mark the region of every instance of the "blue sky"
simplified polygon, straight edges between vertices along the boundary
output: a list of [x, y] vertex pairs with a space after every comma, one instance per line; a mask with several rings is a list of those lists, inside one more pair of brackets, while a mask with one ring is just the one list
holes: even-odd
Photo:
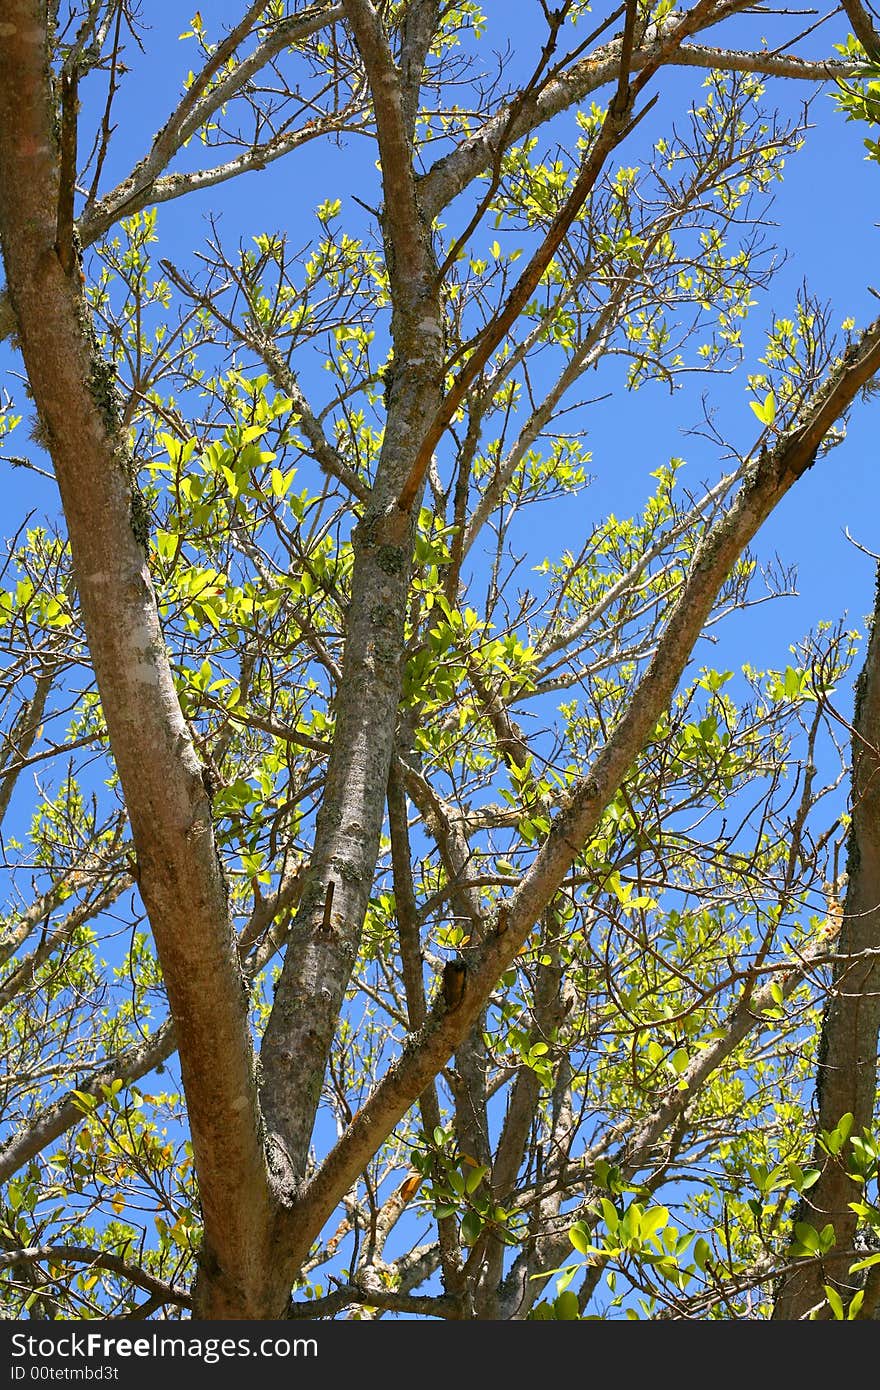
[[[879, 308], [868, 289], [877, 259], [877, 216], [880, 169], [865, 162], [862, 127], [844, 122], [828, 93], [814, 99], [805, 149], [789, 163], [773, 207], [774, 239], [788, 259], [750, 317], [745, 337], [754, 370], [773, 313], [788, 314], [802, 281], [822, 301], [830, 301], [835, 326], [850, 314], [860, 326]], [[747, 615], [749, 660], [772, 660], [781, 636], [795, 636], [817, 618], [833, 618], [846, 609], [857, 626], [873, 601], [873, 563], [846, 539], [845, 528], [867, 549], [880, 550], [874, 454], [875, 407], [859, 404], [854, 411], [846, 443], [817, 465], [792, 491], [765, 528], [755, 549], [798, 565], [800, 598], [760, 608]], [[700, 424], [703, 392], [739, 447], [747, 447], [756, 430], [740, 374], [693, 381], [673, 397], [656, 382], [623, 399], [618, 393], [583, 417], [595, 481], [578, 508], [577, 527], [599, 519], [609, 509], [623, 516], [646, 496], [650, 471], [675, 454], [688, 460], [682, 478], [693, 487], [723, 470], [715, 449], [685, 433]], [[364, 216], [351, 195], [375, 193], [374, 148], [367, 140], [354, 139], [341, 149], [325, 141], [311, 144], [270, 168], [159, 208], [160, 253], [189, 268], [209, 231], [208, 217], [219, 214], [223, 241], [231, 247], [261, 231], [287, 229], [292, 242], [305, 241], [314, 229], [311, 212], [325, 198], [343, 194], [343, 222], [361, 224]], [[190, 16], [183, 7], [151, 6], [146, 56], [129, 44], [125, 59], [135, 71], [122, 87], [116, 115], [118, 129], [105, 172], [105, 188], [130, 169], [173, 107], [188, 65], [198, 58], [192, 41], [177, 41]], [[654, 114], [620, 151], [619, 163], [639, 163], [673, 111], [680, 118], [706, 74], [694, 69], [666, 69], [651, 86], [663, 94]], [[536, 4], [490, 5], [487, 41], [507, 50], [505, 76], [530, 69], [534, 61]], [[21, 511], [47, 492], [23, 474], [3, 468], [8, 533]], [[811, 84], [769, 81], [765, 100], [791, 116], [816, 89]], [[845, 30], [837, 19], [797, 46], [800, 53], [826, 53]], [[737, 22], [744, 47], [759, 33], [775, 41], [770, 21], [746, 17]], [[225, 0], [203, 11], [211, 30], [238, 8]], [[102, 79], [83, 91], [86, 111], [104, 96]], [[574, 130], [571, 116], [562, 116], [548, 134], [563, 139]], [[183, 157], [198, 162], [204, 154], [196, 144]], [[21, 430], [8, 447], [23, 453]], [[732, 42], [728, 25], [717, 35]]]
[[[809, 84], [768, 81], [765, 102], [793, 118], [811, 96], [811, 125], [803, 150], [788, 162], [785, 181], [776, 188], [768, 239], [774, 241], [782, 268], [747, 320], [745, 368], [729, 375], [690, 378], [674, 395], [655, 381], [626, 396], [619, 389], [575, 417], [592, 452], [592, 484], [560, 518], [559, 508], [534, 508], [528, 515], [530, 554], [524, 570], [567, 544], [575, 547], [609, 511], [621, 517], [638, 511], [653, 487], [651, 472], [676, 455], [686, 459], [681, 482], [697, 491], [728, 468], [717, 447], [691, 433], [701, 424], [704, 395], [722, 431], [743, 451], [749, 450], [758, 430], [745, 387], [746, 370], [757, 370], [766, 331], [775, 314], [790, 314], [803, 281], [821, 302], [829, 301], [834, 327], [851, 315], [859, 327], [875, 316], [878, 306], [869, 289], [877, 257], [877, 215], [880, 168], [865, 161], [863, 127], [843, 120], [830, 95]], [[725, 622], [717, 647], [700, 646], [694, 660], [736, 670], [743, 664], [785, 666], [788, 647], [819, 620], [835, 620], [846, 612], [849, 625], [862, 629], [873, 600], [874, 562], [846, 538], [846, 529], [866, 549], [880, 552], [880, 514], [876, 468], [876, 403], [858, 403], [854, 409], [847, 439], [799, 480], [760, 534], [753, 548], [761, 561], [778, 554], [785, 565], [797, 565], [799, 595], [753, 608]], [[159, 207], [159, 252], [192, 273], [214, 217], [228, 249], [260, 233], [286, 229], [292, 245], [305, 244], [315, 232], [314, 208], [327, 198], [342, 196], [342, 224], [363, 230], [365, 215], [354, 197], [379, 201], [374, 146], [368, 140], [353, 138], [341, 146], [316, 141], [269, 168]], [[194, 43], [177, 39], [190, 17], [184, 9], [165, 5], [152, 12], [143, 55], [129, 42], [125, 58], [134, 70], [122, 89], [103, 187], [109, 187], [137, 162], [177, 101], [188, 66], [198, 61]], [[663, 71], [651, 86], [662, 94], [656, 109], [619, 152], [617, 163], [643, 162], [655, 138], [700, 95], [705, 72], [682, 67]], [[487, 44], [506, 50], [505, 80], [533, 67], [536, 4], [490, 5]], [[54, 488], [0, 462], [4, 491], [3, 532], [10, 536], [31, 507], [55, 511]], [[798, 51], [825, 54], [846, 32], [837, 20], [810, 37]], [[104, 78], [84, 87], [83, 131], [104, 104]], [[542, 146], [572, 139], [574, 115], [564, 112], [541, 137]], [[744, 47], [766, 31], [752, 16], [738, 21]], [[204, 11], [210, 26], [237, 12], [227, 0]], [[10, 452], [37, 454], [23, 427], [10, 439]], [[600, 380], [603, 390], [619, 386], [621, 370], [613, 365]], [[185, 163], [202, 163], [205, 153], [196, 141], [183, 157]], [[483, 248], [495, 233], [487, 227], [475, 233], [474, 244]], [[316, 377], [303, 383], [321, 392], [327, 382]], [[839, 692], [841, 713], [848, 713], [849, 694]], [[455, 207], [445, 219], [454, 229]], [[1, 360], [15, 365], [7, 348]]]
[[[821, 302], [830, 301], [833, 326], [852, 315], [859, 327], [873, 317], [879, 306], [868, 290], [877, 257], [878, 166], [865, 162], [863, 127], [844, 121], [828, 92], [817, 95], [813, 84], [768, 81], [765, 102], [792, 119], [811, 97], [811, 127], [803, 150], [788, 162], [785, 180], [776, 189], [767, 239], [776, 243], [781, 269], [747, 320], [745, 367], [729, 375], [690, 378], [674, 395], [656, 381], [627, 396], [619, 390], [622, 369], [612, 363], [599, 384], [611, 394], [575, 417], [592, 452], [592, 483], [569, 508], [533, 508], [528, 514], [529, 555], [520, 578], [529, 584], [528, 567], [568, 545], [578, 549], [592, 526], [613, 511], [618, 517], [638, 512], [654, 486], [650, 473], [676, 455], [687, 460], [680, 481], [695, 491], [730, 468], [716, 447], [691, 432], [701, 424], [704, 395], [723, 433], [746, 452], [759, 432], [746, 393], [746, 370], [757, 370], [766, 332], [775, 314], [790, 314], [803, 281]], [[856, 403], [846, 441], [817, 463], [791, 491], [756, 539], [755, 554], [798, 567], [798, 596], [760, 605], [725, 621], [717, 645], [699, 644], [693, 660], [726, 669], [786, 665], [789, 647], [820, 620], [834, 621], [846, 612], [848, 625], [862, 629], [873, 600], [874, 562], [846, 539], [846, 528], [868, 550], [880, 551], [880, 514], [876, 468], [876, 403]], [[366, 217], [355, 196], [375, 205], [379, 199], [374, 145], [361, 137], [340, 145], [317, 141], [261, 171], [159, 207], [157, 252], [193, 273], [213, 217], [229, 250], [263, 232], [286, 230], [293, 245], [304, 245], [315, 232], [314, 208], [328, 198], [342, 196], [342, 225], [362, 231]], [[103, 188], [109, 188], [139, 160], [178, 99], [188, 67], [198, 61], [194, 42], [177, 38], [188, 25], [189, 10], [165, 5], [153, 9], [143, 55], [129, 42], [124, 60], [134, 69], [122, 88]], [[662, 94], [656, 110], [619, 151], [617, 163], [639, 164], [650, 151], [653, 140], [700, 98], [705, 72], [680, 67], [663, 71], [651, 86]], [[505, 51], [505, 80], [532, 70], [537, 4], [489, 5], [488, 44]], [[54, 488], [0, 462], [4, 493], [3, 532], [11, 536], [31, 507], [55, 511]], [[84, 87], [82, 129], [90, 132], [106, 95], [103, 76]], [[812, 35], [798, 51], [827, 54], [846, 31], [838, 20]], [[541, 147], [572, 140], [574, 115], [563, 113], [541, 137]], [[744, 48], [766, 29], [748, 16], [738, 22]], [[10, 439], [9, 451], [37, 455], [24, 426]], [[211, 27], [238, 10], [226, 1], [203, 12]], [[196, 141], [183, 155], [185, 165], [215, 162]], [[475, 233], [474, 244], [483, 249], [495, 232], [487, 226]], [[850, 692], [841, 689], [836, 700], [844, 716], [850, 711]], [[326, 375], [302, 383], [325, 393]], [[454, 206], [445, 218], [451, 230], [456, 227]]]
[[[799, 596], [755, 608], [726, 623], [719, 648], [698, 652], [695, 660], [734, 669], [747, 661], [755, 665], [785, 665], [788, 646], [820, 619], [834, 620], [847, 611], [849, 624], [862, 630], [873, 600], [874, 564], [846, 538], [846, 527], [863, 547], [880, 552], [880, 489], [877, 477], [877, 405], [870, 402], [854, 409], [847, 439], [799, 481], [760, 534], [754, 548], [760, 559], [778, 553], [784, 563], [797, 565]], [[831, 301], [834, 327], [850, 316], [863, 326], [880, 308], [868, 289], [876, 272], [880, 169], [865, 162], [862, 128], [845, 122], [825, 93], [815, 99], [805, 148], [790, 162], [771, 215], [782, 264], [774, 283], [752, 312], [746, 333], [747, 359], [756, 371], [765, 332], [775, 314], [789, 314], [803, 280], [821, 301]], [[568, 514], [572, 545], [610, 510], [621, 516], [639, 508], [651, 491], [650, 472], [677, 455], [688, 460], [683, 480], [697, 490], [701, 481], [714, 482], [727, 465], [713, 446], [687, 433], [700, 425], [704, 392], [737, 446], [746, 450], [757, 433], [742, 373], [695, 380], [673, 396], [656, 382], [627, 397], [618, 392], [583, 414], [594, 482]], [[354, 194], [375, 202], [374, 147], [356, 139], [345, 148], [317, 142], [271, 168], [159, 208], [159, 253], [192, 270], [196, 251], [210, 231], [208, 215], [219, 214], [223, 238], [230, 248], [258, 233], [286, 229], [293, 244], [305, 243], [314, 230], [313, 209], [326, 198], [343, 196], [343, 221], [364, 225]], [[127, 172], [142, 154], [179, 96], [181, 78], [196, 57], [194, 47], [176, 41], [189, 15], [177, 6], [156, 6], [146, 60], [129, 49], [134, 74], [123, 89], [117, 114], [119, 131], [106, 172], [105, 187]], [[664, 72], [652, 85], [664, 94], [652, 117], [620, 152], [619, 162], [639, 163], [675, 108], [680, 114], [699, 93], [704, 73], [689, 69]], [[3, 533], [10, 536], [31, 505], [54, 507], [51, 489], [0, 462], [4, 492]], [[506, 71], [533, 66], [533, 3], [500, 4], [489, 3], [490, 37], [500, 14], [513, 47]], [[792, 116], [815, 88], [777, 81], [768, 84], [767, 99]], [[552, 528], [542, 529], [540, 509], [530, 515], [535, 563], [562, 544], [555, 508]], [[828, 24], [799, 51], [827, 53], [836, 35]], [[237, 8], [225, 2], [203, 10], [211, 26]], [[10, 440], [10, 451], [36, 455], [23, 430]], [[755, 38], [755, 18], [741, 20], [744, 46]], [[574, 131], [573, 118], [564, 115], [556, 125], [559, 139]], [[840, 709], [848, 714], [849, 696], [841, 692]]]

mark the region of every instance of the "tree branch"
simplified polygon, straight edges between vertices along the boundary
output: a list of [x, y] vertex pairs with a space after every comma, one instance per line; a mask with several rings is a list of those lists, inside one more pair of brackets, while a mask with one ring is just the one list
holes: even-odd
[[342, 0], [344, 10], [365, 68], [373, 101], [383, 185], [384, 204], [382, 217], [383, 229], [391, 252], [389, 272], [397, 292], [394, 297], [396, 315], [406, 312], [405, 306], [424, 295], [427, 276], [433, 268], [426, 246], [425, 232], [415, 194], [415, 181], [412, 162], [412, 139], [408, 131], [400, 75], [393, 59], [381, 19], [370, 0]]
[[249, 331], [222, 312], [211, 297], [203, 293], [169, 261], [163, 259], [160, 263], [170, 280], [192, 300], [213, 316], [237, 340], [263, 359], [269, 368], [275, 387], [290, 398], [302, 429], [311, 447], [312, 454], [324, 472], [340, 481], [358, 500], [367, 501], [369, 489], [346, 463], [330, 443], [310, 407], [300, 387], [296, 375], [269, 337]]
[[854, 34], [861, 44], [869, 59], [876, 62], [880, 57], [880, 35], [869, 13], [860, 0], [842, 0], [842, 5], [852, 25]]
[[0, 1008], [4, 1008], [15, 998], [32, 984], [38, 970], [52, 954], [72, 938], [73, 934], [83, 925], [111, 906], [132, 882], [131, 874], [123, 874], [112, 881], [93, 899], [88, 899], [72, 910], [55, 928], [51, 933], [46, 933], [38, 945], [0, 984]]
[[503, 929], [487, 939], [467, 970], [462, 997], [454, 1008], [448, 1008], [439, 992], [420, 1033], [410, 1040], [307, 1185], [298, 1206], [282, 1218], [288, 1249], [299, 1259], [359, 1171], [466, 1034], [503, 971], [507, 969], [598, 824], [603, 813], [670, 700], [720, 588], [740, 554], [772, 511], [813, 461], [823, 438], [860, 390], [880, 368], [880, 320], [876, 320], [834, 368], [801, 418], [753, 465], [729, 511], [712, 526], [695, 553], [689, 574], [652, 659], [619, 723], [587, 775], [574, 785], [567, 804], [556, 816], [543, 845], [507, 905]]
[[[846, 894], [842, 907], [838, 952], [831, 991], [823, 1013], [816, 1063], [816, 1133], [833, 1131], [845, 1113], [852, 1117], [852, 1133], [858, 1137], [873, 1124], [877, 1085], [877, 1044], [880, 1031], [880, 850], [880, 586], [875, 596], [872, 630], [856, 691], [852, 743], [852, 802]], [[861, 1198], [846, 1166], [846, 1153], [831, 1155], [816, 1138], [812, 1159], [821, 1176], [802, 1198], [794, 1218], [822, 1229], [829, 1221], [835, 1229], [835, 1247], [824, 1260], [811, 1266], [795, 1258], [781, 1280], [773, 1312], [773, 1319], [792, 1320], [805, 1316], [812, 1307], [825, 1304], [824, 1285], [833, 1284], [848, 1304], [859, 1284], [848, 1274], [853, 1242], [860, 1219], [849, 1204]]]
[[[346, 10], [371, 82], [382, 162], [385, 207], [384, 222], [393, 304], [391, 330], [396, 371], [386, 383], [387, 417], [374, 485], [352, 540], [354, 559], [346, 617], [344, 659], [336, 700], [336, 722], [309, 871], [260, 1052], [265, 1080], [262, 1096], [273, 1160], [292, 1200], [303, 1182], [324, 1073], [344, 997], [357, 957], [378, 854], [401, 689], [406, 617], [410, 600], [414, 521], [393, 508], [425, 419], [434, 416], [442, 390], [443, 336], [432, 244], [414, 201], [411, 148], [403, 126], [399, 81], [378, 16], [369, 0], [347, 0]], [[325, 925], [324, 907], [332, 881], [334, 894], [330, 923]]]
[[[33, 696], [22, 705], [8, 735], [4, 737], [3, 757], [6, 764], [0, 776], [0, 825], [5, 818], [18, 777], [25, 766], [43, 719], [47, 699], [57, 673], [54, 668], [44, 669], [36, 679]], [[14, 756], [11, 761], [5, 761], [10, 753]]]
[[[437, 161], [419, 181], [419, 196], [426, 215], [434, 218], [478, 175], [492, 168], [502, 149], [517, 142], [586, 97], [619, 78], [622, 38], [615, 38], [553, 77], [511, 123], [509, 104], [498, 109], [476, 134], [467, 137], [452, 151]], [[835, 60], [814, 61], [792, 57], [742, 53], [732, 50], [683, 46], [665, 59], [667, 63], [757, 72], [766, 75], [818, 82], [857, 75], [860, 64]], [[657, 49], [682, 21], [682, 11], [673, 11], [657, 25], [651, 25], [631, 55], [630, 71], [635, 74], [653, 62]], [[747, 0], [737, 0], [731, 4], [718, 4], [701, 18], [697, 28], [707, 28], [746, 7]]]
[[17, 1262], [35, 1263], [40, 1262], [85, 1264], [90, 1268], [103, 1269], [124, 1279], [155, 1296], [163, 1304], [174, 1304], [188, 1309], [191, 1305], [191, 1297], [186, 1289], [163, 1280], [124, 1258], [107, 1251], [77, 1245], [43, 1245], [26, 1247], [11, 1251], [0, 1253], [0, 1268], [5, 1268]]
[[341, 18], [341, 7], [318, 4], [278, 24], [248, 58], [240, 62], [220, 81], [211, 87], [211, 82], [233, 56], [267, 6], [267, 0], [258, 0], [247, 8], [241, 20], [216, 47], [156, 136], [149, 151], [125, 179], [84, 213], [81, 230], [84, 246], [103, 235], [118, 219], [156, 201], [155, 190], [159, 176], [182, 146], [264, 66], [278, 53]]
[[[65, 1133], [82, 1122], [83, 1110], [72, 1092], [42, 1109], [0, 1147], [0, 1182], [6, 1182], [17, 1171]], [[176, 1038], [173, 1025], [169, 1019], [147, 1040], [134, 1045], [104, 1061], [90, 1077], [80, 1080], [76, 1088], [79, 1092], [105, 1100], [104, 1090], [120, 1079], [126, 1085], [139, 1080], [167, 1060], [176, 1049]]]
[[128, 808], [139, 869], [141, 894], [150, 918], [175, 1023], [205, 1225], [203, 1309], [220, 1313], [230, 1287], [241, 1297], [238, 1308], [262, 1301], [270, 1272], [260, 1266], [273, 1199], [262, 1141], [247, 1005], [202, 770], [178, 702], [145, 553], [143, 525], [112, 369], [101, 357], [76, 277], [66, 276], [56, 253], [57, 195], [45, 10], [36, 0], [10, 0], [0, 34], [0, 241], [25, 364], [61, 493], [87, 636], [115, 761]]
[[400, 75], [404, 129], [409, 142], [413, 143], [421, 86], [426, 60], [437, 31], [441, 7], [439, 0], [415, 0], [407, 7], [404, 17], [401, 44]]

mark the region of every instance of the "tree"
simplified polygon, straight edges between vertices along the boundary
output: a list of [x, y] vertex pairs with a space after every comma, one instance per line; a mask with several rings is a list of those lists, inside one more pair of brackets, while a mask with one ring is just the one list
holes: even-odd
[[[848, 0], [840, 55], [792, 56], [801, 19], [783, 15], [771, 50], [732, 0], [626, 5], [598, 15], [576, 0], [527, 7], [532, 48], [495, 59], [493, 22], [472, 2], [249, 4], [225, 24], [197, 13], [182, 37], [192, 70], [144, 156], [118, 170], [128, 117], [117, 112], [146, 32], [129, 0], [63, 6], [8, 0], [0, 30], [0, 236], [8, 290], [0, 316], [25, 372], [37, 449], [13, 458], [39, 484], [44, 449], [61, 498], [10, 538], [2, 591], [4, 738], [0, 794], [12, 888], [3, 934], [5, 1304], [12, 1316], [421, 1317], [770, 1316], [867, 1316], [873, 1307], [875, 1008], [862, 1029], [859, 1102], [828, 1088], [873, 991], [875, 885], [870, 788], [875, 726], [872, 643], [856, 731], [849, 888], [841, 880], [846, 762], [834, 700], [859, 647], [853, 628], [820, 624], [779, 670], [733, 672], [697, 663], [724, 618], [767, 597], [750, 543], [787, 493], [842, 439], [848, 413], [880, 369], [880, 320], [835, 344], [828, 313], [805, 292], [750, 361], [743, 325], [774, 269], [760, 241], [773, 186], [804, 137], [808, 114], [774, 115], [769, 96], [837, 82], [844, 113], [870, 120], [875, 32], [869, 11]], [[705, 419], [714, 475], [702, 492], [683, 487], [679, 460], [651, 460], [656, 487], [637, 516], [583, 523], [589, 377], [619, 394], [701, 373], [710, 385], [745, 363], [759, 433], [738, 444]], [[358, 195], [320, 203], [305, 235], [301, 210], [231, 248], [216, 221], [201, 251], [155, 253], [180, 202], [264, 168], [284, 209], [309, 198], [296, 166], [310, 142], [353, 148]], [[819, 1030], [821, 1113], [812, 1163], [811, 1085]], [[548, 555], [534, 549], [544, 515], [564, 541]], [[2, 428], [12, 432], [25, 408], [8, 395]], [[790, 580], [767, 571], [771, 597]]]

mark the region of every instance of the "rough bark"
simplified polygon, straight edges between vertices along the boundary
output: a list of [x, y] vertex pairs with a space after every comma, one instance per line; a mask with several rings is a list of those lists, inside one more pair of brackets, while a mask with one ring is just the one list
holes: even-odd
[[[832, 1131], [847, 1112], [853, 1116], [852, 1132], [857, 1136], [873, 1123], [877, 1082], [877, 1046], [880, 1027], [880, 893], [880, 579], [879, 575], [872, 631], [856, 692], [852, 745], [852, 806], [846, 888], [832, 989], [823, 1014], [816, 1070], [817, 1130]], [[861, 1199], [861, 1191], [847, 1174], [848, 1144], [838, 1156], [829, 1155], [817, 1140], [812, 1159], [821, 1176], [800, 1202], [795, 1220], [807, 1222], [820, 1231], [830, 1221], [836, 1234], [835, 1250], [824, 1260], [794, 1261], [779, 1285], [773, 1318], [788, 1320], [803, 1318], [816, 1308], [820, 1317], [830, 1316], [823, 1288], [826, 1283], [837, 1288], [847, 1303], [861, 1282], [848, 1272], [859, 1219], [848, 1204]]]
[[356, 959], [377, 860], [401, 686], [405, 619], [409, 600], [414, 520], [392, 506], [412, 463], [414, 445], [439, 406], [443, 377], [444, 343], [433, 247], [416, 203], [410, 139], [404, 115], [404, 91], [376, 11], [366, 0], [352, 0], [344, 6], [368, 75], [374, 103], [384, 189], [383, 229], [393, 294], [392, 336], [395, 368], [387, 380], [387, 421], [375, 484], [353, 538], [354, 563], [334, 735], [309, 873], [262, 1046], [263, 1094], [272, 1163], [286, 1193], [293, 1198], [305, 1178], [309, 1145], [328, 1055], [341, 1005]]
[[869, 59], [875, 62], [880, 58], [880, 37], [873, 19], [867, 8], [861, 4], [861, 0], [843, 0], [843, 7], [852, 26], [855, 34], [865, 51]]

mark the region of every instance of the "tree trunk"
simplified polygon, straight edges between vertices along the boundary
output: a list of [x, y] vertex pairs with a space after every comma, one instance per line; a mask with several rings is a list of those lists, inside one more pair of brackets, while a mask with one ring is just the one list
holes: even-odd
[[63, 505], [82, 613], [110, 740], [130, 819], [140, 889], [155, 938], [176, 1031], [204, 1223], [201, 1289], [218, 1291], [220, 1314], [206, 1292], [208, 1315], [260, 1316], [268, 1273], [265, 1257], [274, 1207], [263, 1148], [245, 989], [213, 829], [211, 803], [201, 764], [179, 706], [146, 555], [146, 519], [117, 399], [114, 368], [100, 353], [81, 284], [70, 225], [60, 216], [76, 169], [63, 170], [55, 131], [56, 95], [49, 63], [44, 4], [32, 0], [9, 0], [0, 27], [0, 239], [20, 345], [37, 410], [41, 440], [51, 455]]
[[[832, 990], [824, 1011], [816, 1069], [818, 1130], [832, 1131], [845, 1113], [853, 1116], [852, 1132], [857, 1136], [873, 1123], [877, 1078], [877, 1043], [880, 1026], [880, 956], [873, 954], [880, 945], [880, 620], [880, 573], [872, 629], [863, 670], [857, 682], [852, 745], [852, 819], [849, 838], [848, 877]], [[817, 1140], [813, 1160], [822, 1175], [801, 1201], [795, 1218], [820, 1230], [829, 1222], [835, 1227], [835, 1249], [823, 1260], [795, 1261], [781, 1282], [774, 1309], [774, 1319], [800, 1319], [819, 1307], [819, 1316], [829, 1316], [823, 1285], [834, 1285], [846, 1302], [859, 1285], [848, 1273], [858, 1219], [848, 1204], [859, 1199], [860, 1190], [847, 1174], [848, 1143], [838, 1155], [829, 1155]]]

